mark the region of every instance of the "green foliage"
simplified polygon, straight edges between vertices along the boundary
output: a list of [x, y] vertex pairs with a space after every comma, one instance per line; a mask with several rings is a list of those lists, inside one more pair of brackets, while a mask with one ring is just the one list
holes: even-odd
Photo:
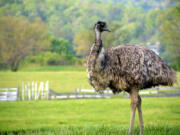
[[74, 58], [73, 53], [70, 48], [71, 48], [70, 44], [69, 44], [68, 40], [56, 38], [51, 36], [50, 39], [51, 41], [49, 49], [36, 55], [27, 57], [24, 61], [25, 66], [26, 65], [31, 64], [40, 64], [41, 66], [50, 65], [81, 65], [84, 63], [80, 62], [83, 60], [78, 60], [80, 59], [75, 57]]
[[55, 38], [56, 37], [51, 37], [51, 43], [50, 50], [51, 52], [55, 52], [59, 54], [59, 55], [63, 55], [64, 54], [68, 55], [72, 54], [71, 49], [70, 42], [69, 44], [68, 40]]
[[56, 37], [51, 37], [51, 42], [50, 51], [53, 53], [57, 55], [58, 56], [54, 56], [49, 59], [47, 63], [49, 65], [67, 64], [71, 61], [73, 56], [71, 55], [73, 55], [71, 49], [71, 47], [68, 41], [69, 40], [54, 38]]
[[59, 54], [51, 52], [46, 52], [39, 54], [33, 59], [37, 61], [35, 62], [38, 63], [40, 62], [42, 66], [47, 64], [48, 65], [57, 65], [61, 58], [61, 56]]
[[180, 70], [180, 3], [177, 2], [177, 5], [174, 7], [169, 9], [164, 15], [164, 20], [161, 28], [162, 32], [161, 38], [165, 46], [166, 51], [164, 55], [168, 56], [167, 58], [169, 62], [170, 62], [172, 67], [177, 70]]
[[[48, 28], [48, 32], [51, 42], [51, 47], [49, 47], [47, 51], [52, 51], [50, 52], [57, 53], [63, 60], [68, 62], [59, 62], [62, 64], [66, 64], [79, 63], [77, 62], [73, 62], [77, 57], [81, 57], [85, 58], [88, 54], [89, 50], [93, 43], [94, 38], [93, 27], [94, 23], [100, 20], [106, 21], [112, 32], [103, 34], [103, 43], [105, 48], [113, 47], [122, 44], [136, 44], [145, 45], [148, 41], [152, 44], [159, 42], [159, 38], [161, 34], [160, 26], [166, 22], [161, 17], [162, 12], [173, 6], [177, 4], [178, 0], [173, 1], [153, 0], [144, 1], [144, 0], [87, 0], [88, 1], [80, 0], [48, 0], [44, 1], [30, 0], [14, 0], [16, 1], [10, 0], [11, 1], [0, 0], [0, 17], [7, 16], [20, 17], [27, 18], [32, 21], [36, 18], [40, 18], [45, 23]], [[50, 60], [49, 64], [58, 64], [58, 62], [54, 59]], [[164, 41], [160, 43], [162, 47], [168, 42]], [[5, 68], [7, 65], [1, 63], [0, 66]], [[166, 49], [162, 53], [166, 54], [168, 49]], [[175, 59], [169, 59], [169, 63], [170, 62]], [[167, 57], [165, 58], [166, 60], [168, 55], [162, 55]]]
[[[84, 29], [89, 31], [89, 27], [92, 30], [94, 23], [98, 20], [105, 20], [109, 22], [116, 22], [122, 25], [127, 25], [125, 29], [130, 29], [132, 25], [128, 28], [127, 28], [129, 23], [138, 23], [138, 25], [132, 27], [137, 27], [136, 29], [145, 29], [142, 23], [145, 18], [145, 14], [144, 10], [152, 11], [156, 12], [155, 8], [162, 7], [163, 3], [164, 2], [152, 0], [150, 2], [146, 2], [141, 0], [139, 1], [133, 2], [129, 0], [128, 1], [124, 0], [118, 1], [101, 0], [97, 1], [85, 1], [81, 0], [71, 1], [73, 0], [67, 1], [63, 0], [59, 1], [56, 0], [43, 2], [42, 1], [28, 0], [18, 4], [22, 10], [17, 14], [17, 11], [13, 12], [10, 12], [10, 14], [21, 16], [25, 16], [29, 18], [38, 17], [42, 18], [41, 19], [48, 24], [51, 34], [58, 38], [63, 38], [69, 40], [70, 44], [75, 40], [76, 34], [84, 31]], [[125, 36], [125, 42], [133, 41], [137, 36], [135, 33], [141, 34], [141, 38], [144, 35], [143, 30], [134, 30], [130, 32], [125, 33], [129, 36]], [[15, 9], [11, 5], [5, 4], [11, 7], [9, 9]], [[124, 32], [128, 31], [130, 30], [126, 30]], [[81, 8], [78, 7], [81, 5]], [[4, 14], [6, 13], [2, 13], [2, 15]], [[153, 21], [150, 23], [154, 23]], [[133, 38], [131, 37], [133, 34]], [[141, 41], [140, 39], [137, 40]], [[155, 29], [157, 28], [152, 28]], [[151, 34], [153, 33], [148, 33]]]
[[[71, 64], [69, 65], [75, 64], [78, 60], [78, 58], [76, 58], [71, 55], [67, 55], [64, 53], [60, 54], [55, 52], [47, 51], [40, 53], [34, 56], [27, 57], [25, 61], [25, 65], [32, 64], [39, 64], [40, 66], [51, 65], [67, 65]], [[80, 65], [82, 64], [80, 63], [79, 63]]]
[[74, 38], [74, 44], [77, 46], [74, 46], [75, 52], [76, 50], [76, 55], [78, 56], [82, 56], [84, 57], [88, 55], [90, 50], [91, 45], [93, 42], [93, 37], [92, 32], [86, 31], [88, 30], [85, 30], [81, 31], [82, 32], [76, 34]]
[[47, 30], [45, 25], [40, 19], [36, 18], [30, 21], [28, 19], [24, 18], [20, 18], [8, 16], [9, 17], [1, 17], [0, 20], [1, 27], [0, 28], [0, 35], [2, 35], [0, 39], [0, 56], [1, 62], [0, 60], [0, 65], [4, 64], [9, 66], [10, 67], [12, 71], [17, 71], [19, 67], [21, 61], [28, 55], [33, 54], [33, 55], [41, 51], [46, 49], [49, 45], [49, 41], [47, 33]]

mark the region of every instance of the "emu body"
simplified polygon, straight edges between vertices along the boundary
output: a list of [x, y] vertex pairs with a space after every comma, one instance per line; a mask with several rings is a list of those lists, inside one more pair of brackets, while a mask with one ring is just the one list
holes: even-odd
[[[123, 45], [103, 51], [103, 48], [101, 44], [99, 47], [99, 52], [95, 61], [94, 62], [94, 66], [90, 64], [89, 66], [88, 64], [88, 68], [90, 79], [90, 81], [93, 87], [98, 91], [102, 91], [106, 88], [108, 87], [112, 89], [114, 93], [124, 91], [130, 92], [133, 87], [134, 89], [134, 87], [139, 90], [159, 85], [172, 85], [175, 80], [175, 73], [172, 68], [165, 63], [161, 58], [152, 51], [144, 47], [133, 45]], [[91, 58], [92, 53], [89, 57], [90, 60]], [[95, 45], [97, 46], [97, 42]]]
[[174, 70], [168, 65], [157, 55], [152, 51], [144, 47], [135, 45], [121, 45], [110, 49], [104, 50], [101, 38], [102, 31], [110, 31], [107, 27], [105, 22], [100, 22], [100, 21], [95, 24], [95, 33], [96, 37], [95, 42], [92, 47], [87, 61], [87, 67], [89, 78], [90, 83], [95, 89], [97, 91], [101, 93], [108, 87], [115, 93], [123, 91], [129, 92], [131, 100], [131, 117], [129, 133], [132, 134], [134, 122], [136, 107], [138, 110], [140, 125], [140, 134], [143, 135], [143, 121], [141, 107], [141, 98], [137, 92], [142, 89], [160, 85], [172, 85], [176, 80], [176, 74]]

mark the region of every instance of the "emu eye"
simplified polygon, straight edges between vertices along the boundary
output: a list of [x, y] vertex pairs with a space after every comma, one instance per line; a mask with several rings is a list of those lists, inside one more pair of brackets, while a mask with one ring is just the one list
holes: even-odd
[[105, 24], [101, 24], [101, 25], [103, 28]]

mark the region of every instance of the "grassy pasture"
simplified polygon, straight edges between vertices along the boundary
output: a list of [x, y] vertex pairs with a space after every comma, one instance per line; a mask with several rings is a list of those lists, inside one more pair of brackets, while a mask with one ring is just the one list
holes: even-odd
[[[94, 100], [88, 99], [90, 100], [72, 100], [50, 101], [36, 101], [14, 102], [0, 102], [0, 133], [16, 134], [51, 135], [57, 134], [66, 135], [85, 135], [83, 134], [92, 135], [106, 135], [127, 134], [128, 129], [129, 125], [130, 115], [130, 99], [102, 99]], [[145, 135], [180, 135], [180, 98], [143, 98], [143, 102], [142, 106], [145, 126]], [[136, 116], [135, 123], [135, 134], [138, 134], [139, 131], [137, 114]]]
[[31, 65], [30, 67], [21, 68], [20, 71], [27, 72], [40, 72], [51, 71], [55, 72], [62, 71], [86, 71], [85, 67], [81, 66], [62, 66], [64, 65], [58, 66], [42, 66], [40, 67], [36, 65], [34, 66]]
[[27, 82], [38, 81], [45, 81], [49, 80], [49, 87], [54, 90], [58, 92], [74, 92], [75, 88], [87, 88], [92, 89], [90, 85], [89, 84], [87, 74], [86, 72], [78, 71], [67, 71], [53, 72], [49, 71], [51, 72], [0, 72], [0, 88], [6, 88], [17, 87], [21, 87], [23, 81]]

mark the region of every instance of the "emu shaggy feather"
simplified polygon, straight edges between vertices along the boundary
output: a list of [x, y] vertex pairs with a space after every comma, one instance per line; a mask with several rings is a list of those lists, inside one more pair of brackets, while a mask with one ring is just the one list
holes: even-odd
[[141, 46], [131, 45], [122, 45], [112, 48], [104, 50], [101, 39], [95, 42], [88, 57], [87, 66], [89, 76], [90, 84], [94, 87], [96, 91], [101, 92], [108, 87], [115, 93], [123, 91], [123, 90], [128, 92], [132, 89], [141, 89], [148, 88], [153, 86], [162, 85], [172, 85], [176, 80], [176, 74], [174, 70], [169, 66], [157, 55], [153, 51]]

